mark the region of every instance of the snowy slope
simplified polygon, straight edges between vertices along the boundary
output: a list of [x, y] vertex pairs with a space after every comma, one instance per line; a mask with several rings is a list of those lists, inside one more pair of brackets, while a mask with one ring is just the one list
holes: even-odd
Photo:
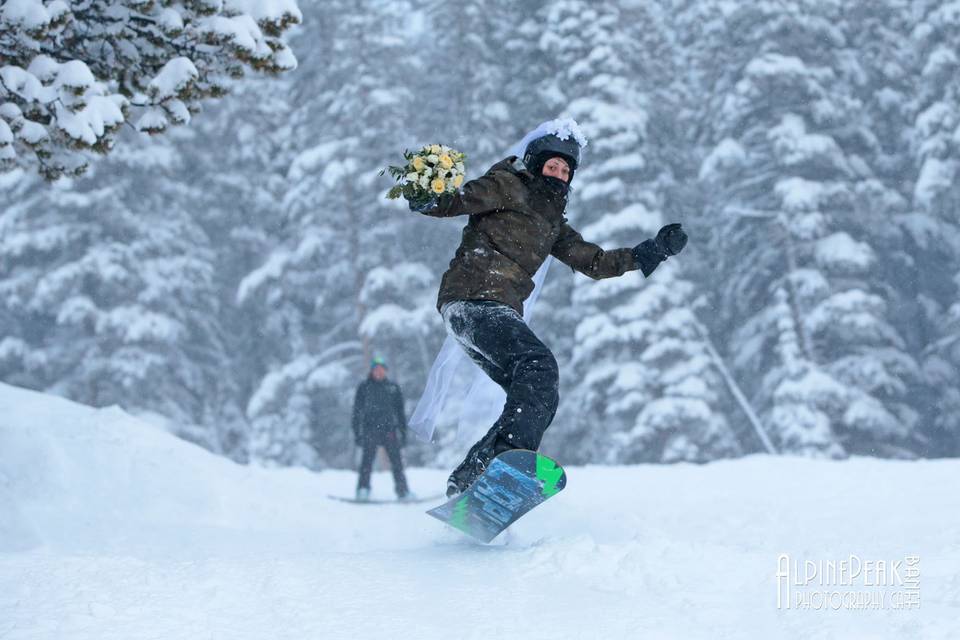
[[[351, 494], [355, 475], [338, 471], [270, 470], [237, 466], [114, 409], [98, 410], [0, 384], [0, 639], [468, 638], [957, 638], [960, 630], [960, 461], [899, 462], [862, 459], [840, 462], [758, 456], [706, 465], [571, 468], [567, 490], [526, 517], [490, 547], [472, 543], [423, 514], [424, 505], [359, 506], [330, 501], [326, 494]], [[775, 573], [780, 552], [802, 559], [829, 560], [857, 554], [866, 559], [901, 559], [908, 554], [920, 555], [922, 605], [918, 611], [777, 610]], [[424, 495], [442, 486], [444, 471], [413, 469], [413, 489]], [[383, 498], [391, 495], [388, 474], [378, 473], [373, 492]]]

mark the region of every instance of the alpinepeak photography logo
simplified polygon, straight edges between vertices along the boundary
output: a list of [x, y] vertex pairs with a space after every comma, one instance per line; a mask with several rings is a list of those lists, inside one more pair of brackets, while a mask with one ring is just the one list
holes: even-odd
[[776, 585], [778, 609], [813, 610], [832, 610], [849, 609], [876, 610], [887, 609], [900, 610], [920, 608], [920, 559], [918, 555], [908, 555], [899, 559], [866, 559], [854, 554], [838, 559], [796, 559], [785, 553], [777, 555]]

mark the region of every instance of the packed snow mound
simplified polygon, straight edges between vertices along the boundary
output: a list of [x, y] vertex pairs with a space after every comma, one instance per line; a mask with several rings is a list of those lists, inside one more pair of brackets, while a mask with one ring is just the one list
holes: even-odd
[[[353, 472], [258, 468], [233, 464], [114, 408], [97, 410], [56, 398], [0, 384], [0, 637], [8, 639], [251, 638], [484, 638], [850, 638], [954, 638], [960, 601], [960, 460], [896, 461], [857, 458], [841, 462], [790, 457], [756, 456], [698, 466], [690, 464], [568, 468], [568, 488], [518, 522], [491, 545], [476, 544], [422, 513], [429, 505], [353, 505], [327, 499], [328, 494], [351, 496], [355, 480]], [[785, 610], [776, 608], [778, 557], [785, 552], [799, 562], [841, 560], [853, 554], [870, 561], [920, 557], [920, 610]], [[442, 488], [444, 470], [411, 469], [412, 488], [423, 496]], [[391, 497], [389, 472], [374, 474], [374, 498]]]
[[46, 544], [75, 546], [79, 537], [89, 537], [88, 543], [102, 546], [102, 536], [124, 535], [137, 525], [215, 521], [223, 506], [215, 481], [239, 481], [246, 475], [230, 463], [133, 417], [118, 408], [94, 409], [51, 396], [0, 384], [0, 501], [3, 511], [0, 521], [6, 530], [0, 540], [0, 551]]
[[[133, 551], [170, 547], [169, 538], [189, 531], [193, 545], [224, 551], [239, 541], [241, 549], [247, 536], [317, 531], [330, 533], [330, 520], [349, 513], [349, 505], [332, 505], [326, 494], [353, 495], [354, 474], [343, 471], [316, 474], [302, 468], [272, 469], [239, 465], [179, 438], [116, 407], [95, 409], [57, 397], [0, 384], [0, 552], [38, 547], [69, 551]], [[335, 536], [324, 535], [331, 549], [339, 544]], [[413, 480], [431, 471], [411, 470]]]

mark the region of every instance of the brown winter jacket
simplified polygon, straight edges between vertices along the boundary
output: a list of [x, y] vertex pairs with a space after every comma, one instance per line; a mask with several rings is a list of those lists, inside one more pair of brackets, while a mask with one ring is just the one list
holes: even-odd
[[437, 310], [451, 300], [493, 300], [508, 304], [522, 315], [524, 301], [534, 288], [532, 277], [548, 255], [552, 255], [574, 269], [595, 279], [614, 277], [639, 267], [628, 248], [605, 251], [595, 244], [586, 241], [568, 224], [564, 212], [567, 198], [550, 194], [540, 187], [541, 182], [528, 171], [514, 167], [516, 156], [510, 156], [492, 166], [485, 175], [465, 183], [461, 193], [442, 195], [436, 205], [422, 213], [435, 217], [470, 216], [463, 230], [461, 243], [443, 276], [438, 296]]

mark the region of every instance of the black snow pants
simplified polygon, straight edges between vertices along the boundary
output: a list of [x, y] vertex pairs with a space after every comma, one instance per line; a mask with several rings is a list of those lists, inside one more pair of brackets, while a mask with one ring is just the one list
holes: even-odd
[[507, 398], [501, 414], [487, 434], [472, 449], [498, 440], [506, 448], [521, 448], [537, 450], [544, 433], [554, 418], [558, 405], [559, 370], [554, 354], [535, 335], [515, 309], [497, 301], [457, 300], [443, 305], [442, 314], [446, 328], [476, 364], [507, 393]]
[[409, 491], [405, 476], [399, 439], [395, 431], [390, 431], [380, 438], [365, 439], [362, 443], [362, 453], [358, 481], [358, 489], [370, 489], [371, 474], [378, 447], [383, 446], [389, 459], [393, 475], [395, 491], [398, 497], [405, 497]]

